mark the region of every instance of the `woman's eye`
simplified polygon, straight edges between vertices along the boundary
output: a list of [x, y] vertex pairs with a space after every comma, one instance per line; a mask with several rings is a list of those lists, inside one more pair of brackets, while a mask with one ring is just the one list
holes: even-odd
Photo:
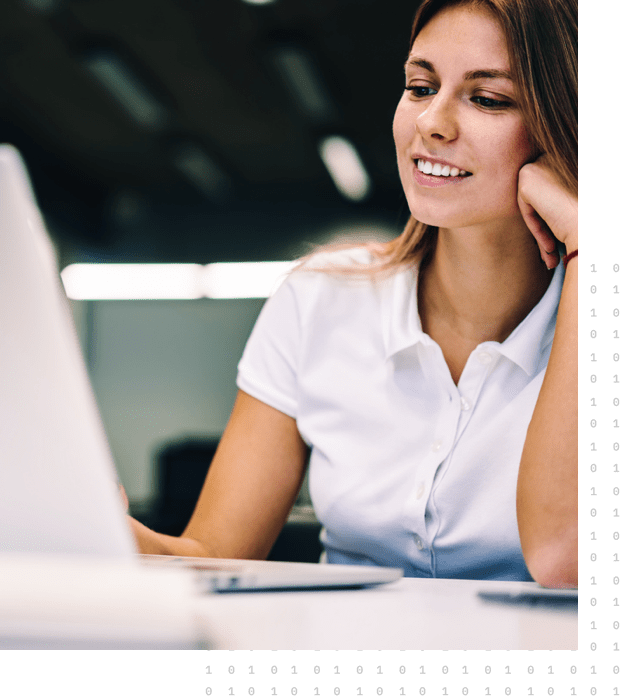
[[472, 98], [472, 102], [473, 101], [483, 107], [496, 109], [501, 108], [505, 108], [511, 106], [510, 102], [491, 98], [483, 96], [477, 96]]
[[412, 86], [408, 86], [403, 89], [410, 92], [414, 97], [423, 97], [430, 96], [436, 94], [436, 90], [428, 86], [422, 85], [416, 85]]

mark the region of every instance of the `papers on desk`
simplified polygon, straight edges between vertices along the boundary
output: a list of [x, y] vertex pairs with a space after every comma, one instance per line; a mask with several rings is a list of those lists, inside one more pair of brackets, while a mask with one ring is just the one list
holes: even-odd
[[2, 555], [0, 559], [0, 650], [9, 649], [198, 649], [207, 647], [200, 643], [193, 614], [194, 586], [192, 577], [183, 570], [165, 570], [147, 569], [131, 563], [112, 561], [81, 556], [23, 555]]

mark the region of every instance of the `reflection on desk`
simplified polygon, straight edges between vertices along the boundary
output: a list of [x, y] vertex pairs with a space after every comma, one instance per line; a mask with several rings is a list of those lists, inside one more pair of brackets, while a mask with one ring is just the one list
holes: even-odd
[[[480, 591], [495, 591], [523, 588], [526, 583], [404, 578], [396, 582], [372, 589], [323, 592], [242, 593], [235, 595], [210, 595], [199, 599], [196, 607], [213, 649], [244, 649], [397, 650], [401, 649], [466, 650], [577, 650], [577, 604], [511, 604], [485, 600], [478, 596]], [[538, 588], [529, 582], [529, 589]]]

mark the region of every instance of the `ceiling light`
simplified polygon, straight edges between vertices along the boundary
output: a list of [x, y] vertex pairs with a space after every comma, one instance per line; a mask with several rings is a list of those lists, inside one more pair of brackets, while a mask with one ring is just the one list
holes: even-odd
[[247, 262], [243, 263], [215, 263], [204, 266], [195, 264], [71, 264], [60, 273], [68, 298], [75, 300], [155, 300], [211, 298], [220, 299], [249, 298], [264, 298], [270, 296], [297, 262]]
[[177, 147], [173, 150], [173, 164], [190, 182], [206, 196], [210, 198], [223, 198], [230, 186], [230, 181], [228, 177], [208, 155], [199, 147], [192, 144], [185, 144]]
[[243, 0], [246, 4], [255, 5], [264, 5], [273, 3], [276, 0]]
[[330, 136], [321, 141], [318, 148], [320, 156], [336, 186], [342, 195], [351, 200], [358, 201], [365, 199], [371, 188], [370, 178], [353, 144], [345, 138], [338, 136]]
[[161, 299], [186, 299], [202, 297], [200, 278], [203, 272], [203, 266], [194, 264], [71, 264], [62, 271], [61, 276], [68, 298], [76, 300], [138, 300]]
[[167, 121], [167, 112], [160, 102], [152, 95], [148, 89], [122, 60], [112, 53], [100, 53], [85, 58], [83, 62], [87, 69], [109, 92], [141, 126], [152, 129], [161, 129]]
[[203, 294], [210, 298], [262, 298], [271, 296], [285, 276], [294, 268], [296, 262], [244, 262], [242, 263], [216, 263], [207, 265], [203, 280]]
[[325, 121], [332, 118], [334, 109], [321, 77], [308, 55], [303, 51], [294, 47], [284, 47], [276, 51], [274, 58], [275, 63], [283, 79], [306, 114], [318, 121]]
[[60, 4], [59, 0], [22, 0], [23, 4], [27, 5], [39, 12], [46, 13], [50, 13], [56, 10]]

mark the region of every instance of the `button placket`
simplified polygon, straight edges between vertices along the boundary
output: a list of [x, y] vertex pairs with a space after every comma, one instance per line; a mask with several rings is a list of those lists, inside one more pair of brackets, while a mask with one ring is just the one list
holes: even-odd
[[485, 369], [493, 363], [496, 357], [490, 352], [486, 350], [482, 350], [478, 352], [471, 354], [460, 381], [457, 387], [459, 398], [459, 405], [461, 421], [460, 426], [465, 427], [470, 417], [478, 396], [487, 378], [489, 371]]
[[477, 360], [480, 364], [484, 365], [488, 365], [492, 362], [493, 358], [491, 354], [486, 351], [482, 351], [477, 354]]
[[436, 453], [440, 451], [442, 447], [442, 440], [440, 439], [435, 439], [437, 440], [433, 441], [430, 448], [431, 452]]

